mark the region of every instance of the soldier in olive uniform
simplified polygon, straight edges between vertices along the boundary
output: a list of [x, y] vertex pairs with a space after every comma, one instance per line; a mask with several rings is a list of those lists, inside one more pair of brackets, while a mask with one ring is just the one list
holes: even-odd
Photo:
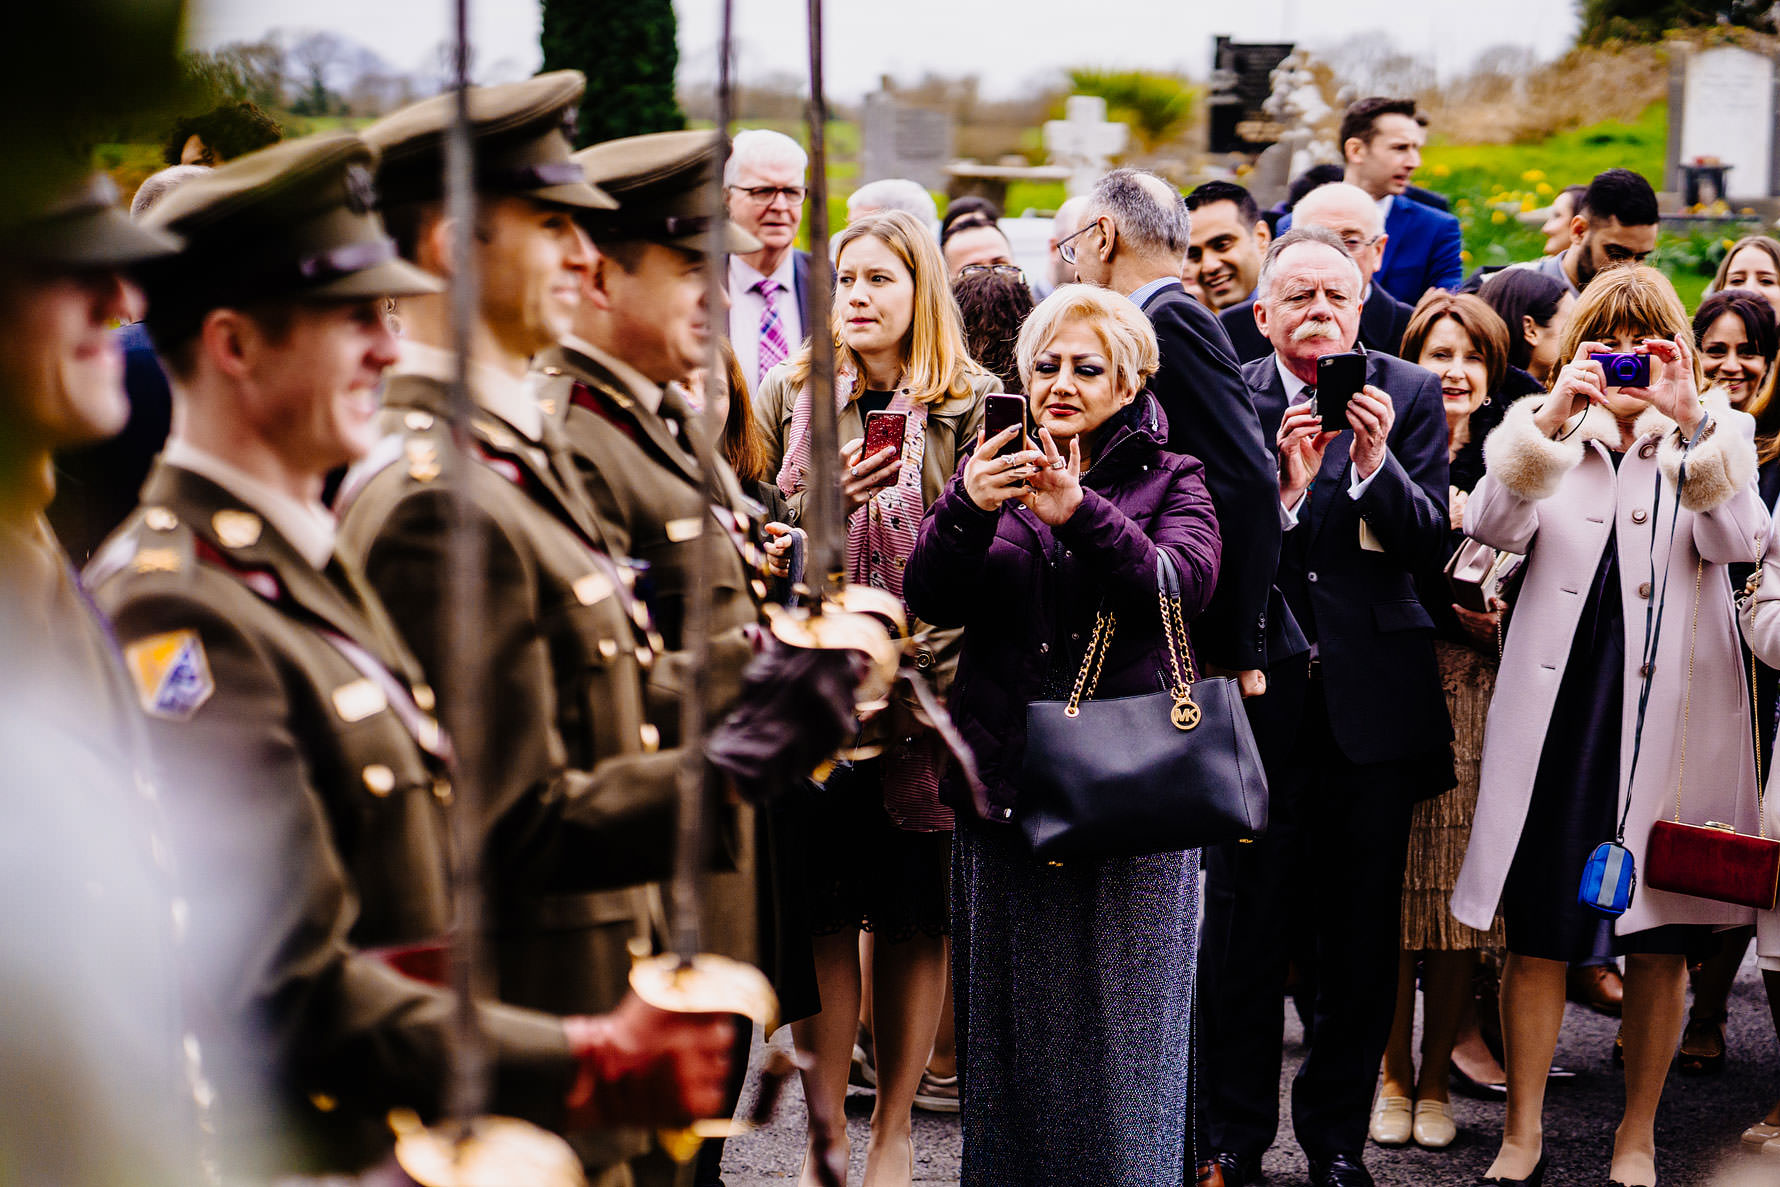
[[[449, 993], [397, 971], [434, 968], [451, 916], [446, 874], [452, 752], [433, 715], [433, 694], [377, 598], [335, 547], [335, 522], [320, 500], [327, 472], [361, 457], [375, 441], [376, 385], [396, 352], [383, 298], [436, 293], [441, 283], [400, 260], [371, 206], [373, 151], [355, 135], [340, 132], [286, 143], [234, 162], [174, 193], [149, 219], [184, 236], [186, 250], [150, 275], [150, 330], [169, 371], [175, 398], [174, 432], [144, 490], [144, 504], [97, 555], [88, 573], [117, 630], [160, 759], [174, 777], [169, 807], [195, 884], [190, 925], [207, 947], [202, 983], [220, 1025], [218, 1114], [236, 1172], [356, 1170], [383, 1157], [392, 1142], [383, 1117], [394, 1106], [439, 1113], [451, 1064], [453, 1001]], [[484, 1006], [479, 1019], [494, 1054], [494, 1107], [564, 1129], [651, 1119], [671, 1123], [710, 1107], [728, 1020], [663, 1014], [631, 998], [611, 1018], [562, 1018], [507, 1006]], [[684, 1089], [665, 1098], [628, 1090], [663, 1070]]]
[[[572, 70], [469, 93], [479, 199], [474, 265], [481, 294], [470, 348], [469, 514], [459, 530], [474, 533], [487, 591], [466, 677], [486, 708], [484, 860], [496, 973], [502, 1000], [565, 1012], [608, 1009], [626, 993], [630, 940], [649, 929], [645, 885], [669, 875], [678, 755], [647, 716], [646, 681], [660, 644], [634, 586], [634, 570], [609, 548], [556, 428], [543, 416], [528, 377], [529, 358], [566, 332], [589, 254], [570, 212], [612, 205], [571, 158], [562, 122], [585, 86]], [[442, 295], [403, 301], [404, 340], [386, 387], [383, 427], [389, 434], [341, 493], [343, 550], [361, 563], [426, 672], [437, 673], [450, 655], [442, 595], [452, 507], [439, 475], [449, 441], [450, 311]], [[384, 153], [378, 176], [391, 226], [406, 258], [438, 276], [452, 273], [454, 227], [443, 211], [439, 181], [452, 97], [440, 96], [391, 115], [364, 133]], [[591, 1166], [613, 1165], [646, 1148], [642, 1134], [582, 1152]]]
[[178, 885], [129, 685], [114, 643], [43, 516], [54, 492], [52, 451], [115, 435], [127, 418], [120, 354], [109, 328], [142, 300], [128, 270], [178, 247], [173, 237], [137, 228], [118, 210], [113, 186], [70, 165], [56, 183], [52, 161], [28, 160], [0, 207], [0, 645], [8, 677], [0, 691], [0, 809], [7, 823], [0, 836], [0, 981], [7, 985], [0, 1025], [0, 1176], [10, 1182], [161, 1186], [214, 1181], [201, 1147], [200, 1122], [212, 1092], [201, 1063], [202, 1045], [183, 1028]]

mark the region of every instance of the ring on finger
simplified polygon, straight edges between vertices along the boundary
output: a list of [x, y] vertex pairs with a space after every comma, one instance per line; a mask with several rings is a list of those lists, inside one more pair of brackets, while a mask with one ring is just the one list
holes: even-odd
[[1048, 463], [1048, 468], [1052, 470], [1062, 470], [1066, 468], [1068, 464], [1063, 458], [1059, 457]]

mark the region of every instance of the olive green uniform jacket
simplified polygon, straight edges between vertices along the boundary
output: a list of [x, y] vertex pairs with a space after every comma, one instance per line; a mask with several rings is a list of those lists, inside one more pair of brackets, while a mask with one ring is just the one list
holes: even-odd
[[[659, 747], [660, 729], [647, 718], [646, 686], [660, 643], [633, 591], [633, 571], [611, 558], [556, 432], [546, 421], [543, 443], [529, 441], [499, 417], [479, 409], [467, 427], [474, 457], [466, 475], [471, 504], [465, 528], [474, 540], [485, 576], [467, 676], [485, 729], [481, 770], [485, 870], [501, 999], [560, 1012], [602, 1012], [615, 1006], [627, 988], [630, 940], [648, 927], [642, 887], [671, 873], [678, 752]], [[426, 672], [438, 673], [449, 659], [447, 577], [452, 496], [439, 478], [449, 442], [445, 385], [415, 374], [391, 377], [385, 393], [385, 427], [393, 432], [343, 492], [341, 551], [359, 560]]]
[[[429, 1117], [441, 1112], [451, 1067], [452, 995], [404, 975], [366, 949], [438, 945], [450, 925], [446, 745], [431, 714], [432, 695], [374, 596], [338, 559], [320, 572], [250, 506], [205, 476], [163, 462], [150, 474], [141, 507], [97, 554], [89, 569], [97, 598], [114, 620], [166, 781], [166, 799], [190, 892], [190, 926], [204, 960], [199, 981], [224, 1031], [214, 1063], [227, 1160], [237, 1171], [357, 1169], [388, 1153], [387, 1110], [406, 1105]], [[494, 1108], [560, 1126], [576, 1069], [559, 1019], [493, 1005], [480, 1015], [496, 1059]]]
[[204, 1183], [199, 1120], [212, 1089], [204, 1077], [204, 1044], [190, 1033], [191, 1018], [181, 1004], [181, 978], [192, 950], [179, 942], [179, 894], [172, 844], [131, 687], [107, 627], [79, 586], [66, 555], [40, 516], [22, 523], [0, 523], [0, 649], [7, 678], [0, 686], [0, 813], [0, 980], [5, 986], [0, 1032], [7, 1090], [0, 1094], [0, 1177], [14, 1183], [157, 1187]]

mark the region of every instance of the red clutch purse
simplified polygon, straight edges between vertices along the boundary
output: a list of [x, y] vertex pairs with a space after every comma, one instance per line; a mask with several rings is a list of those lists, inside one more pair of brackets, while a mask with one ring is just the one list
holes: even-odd
[[1654, 824], [1648, 839], [1643, 881], [1651, 888], [1767, 910], [1773, 909], [1780, 894], [1780, 840], [1741, 834], [1729, 825], [1711, 822], [1699, 827], [1665, 819]]

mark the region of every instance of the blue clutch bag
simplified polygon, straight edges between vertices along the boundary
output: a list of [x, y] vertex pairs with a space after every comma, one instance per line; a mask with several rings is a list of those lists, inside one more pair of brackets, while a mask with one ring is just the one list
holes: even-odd
[[1632, 854], [1622, 844], [1606, 842], [1597, 846], [1585, 864], [1579, 890], [1579, 903], [1610, 917], [1621, 915], [1630, 907], [1636, 884], [1635, 864]]

